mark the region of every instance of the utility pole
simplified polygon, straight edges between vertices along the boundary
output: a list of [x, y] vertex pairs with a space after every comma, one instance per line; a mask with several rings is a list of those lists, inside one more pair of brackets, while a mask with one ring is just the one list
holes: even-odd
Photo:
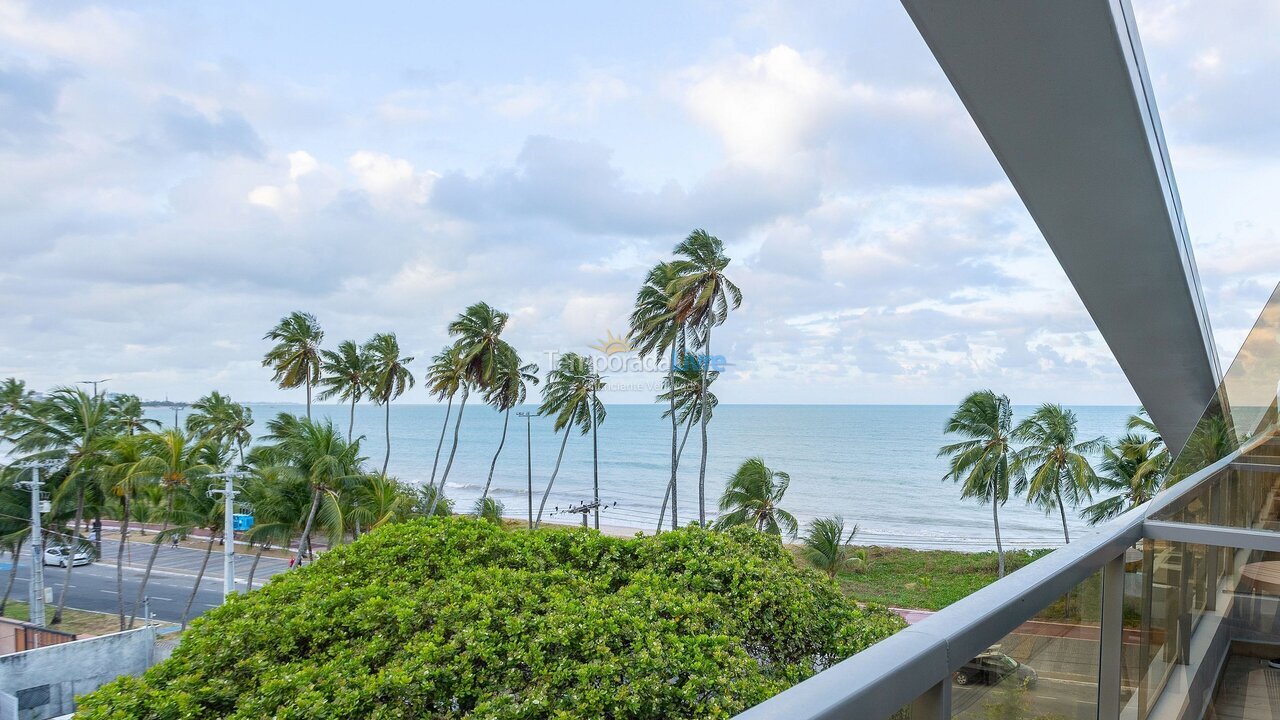
[[598, 376], [593, 383], [588, 406], [591, 422], [591, 426], [593, 450], [593, 503], [595, 507], [594, 516], [594, 528], [598, 531], [600, 527], [599, 518], [599, 483], [598, 460], [597, 425], [596, 400], [597, 389], [594, 384], [599, 382]]
[[186, 404], [182, 404], [174, 404], [173, 408], [174, 410], [174, 428], [177, 429], [179, 428], [179, 424], [178, 417], [179, 411], [186, 408]]
[[594, 512], [597, 519], [597, 530], [599, 512], [603, 509], [607, 510], [609, 507], [616, 506], [616, 501], [610, 505], [603, 505], [597, 500], [590, 502], [585, 502], [568, 508], [563, 512], [581, 514], [582, 518], [582, 528], [588, 528], [587, 515]]
[[222, 472], [214, 476], [223, 478], [225, 486], [221, 489], [212, 488], [207, 491], [208, 497], [222, 496], [224, 503], [224, 553], [223, 572], [224, 576], [223, 591], [224, 600], [235, 592], [234, 520], [233, 502], [237, 492], [234, 487], [234, 479], [245, 477], [249, 474], [241, 471]]
[[532, 476], [531, 453], [531, 418], [534, 413], [526, 412], [518, 412], [517, 416], [526, 418], [527, 440], [528, 491], [528, 526], [531, 531], [534, 525], [533, 512], [533, 497]]
[[93, 389], [93, 396], [96, 397], [98, 396], [98, 386], [100, 383], [104, 383], [110, 380], [112, 378], [104, 378], [106, 379], [90, 380], [78, 381], [77, 385], [78, 384], [88, 384], [92, 385]]
[[44, 572], [44, 554], [41, 516], [42, 510], [40, 468], [54, 466], [57, 462], [34, 462], [19, 466], [30, 471], [33, 478], [29, 481], [14, 483], [18, 486], [24, 486], [30, 489], [31, 533], [30, 545], [32, 553], [31, 578], [29, 586], [29, 622], [38, 626], [44, 626], [46, 622], [44, 603], [45, 599]]

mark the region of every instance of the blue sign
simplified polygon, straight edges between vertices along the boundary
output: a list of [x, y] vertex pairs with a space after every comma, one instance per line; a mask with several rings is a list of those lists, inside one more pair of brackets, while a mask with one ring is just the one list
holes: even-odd
[[247, 514], [233, 514], [233, 530], [238, 531], [246, 531], [250, 529], [254, 526], [254, 516]]

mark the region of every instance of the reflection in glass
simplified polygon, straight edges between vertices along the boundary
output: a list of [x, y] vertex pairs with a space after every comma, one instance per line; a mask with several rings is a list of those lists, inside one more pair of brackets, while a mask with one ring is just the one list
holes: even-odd
[[1063, 720], [1096, 719], [1100, 632], [1101, 573], [1090, 577], [1001, 640], [963, 665], [952, 677], [952, 717], [970, 720], [1029, 720], [1041, 718], [1059, 718]]

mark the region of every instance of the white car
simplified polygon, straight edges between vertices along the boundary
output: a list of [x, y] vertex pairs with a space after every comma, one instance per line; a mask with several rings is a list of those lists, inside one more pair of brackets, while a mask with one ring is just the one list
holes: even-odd
[[70, 548], [63, 546], [48, 547], [44, 552], [44, 564], [63, 567], [67, 567], [69, 561], [76, 566], [92, 564], [93, 560], [91, 553], [86, 549], [79, 549], [72, 555]]

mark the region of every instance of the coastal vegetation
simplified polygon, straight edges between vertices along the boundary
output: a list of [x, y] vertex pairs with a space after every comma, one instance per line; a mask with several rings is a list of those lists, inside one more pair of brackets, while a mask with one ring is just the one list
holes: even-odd
[[124, 677], [83, 698], [76, 716], [88, 719], [198, 717], [414, 718], [419, 717], [620, 717], [729, 717], [894, 633], [905, 624], [883, 606], [857, 604], [821, 575], [797, 568], [780, 543], [744, 527], [720, 533], [693, 527], [653, 536], [621, 540], [583, 529], [505, 530], [490, 522], [456, 518], [403, 523], [368, 534], [355, 543], [333, 550], [302, 571], [285, 574], [254, 593], [238, 596], [195, 621], [172, 657], [138, 678]]

